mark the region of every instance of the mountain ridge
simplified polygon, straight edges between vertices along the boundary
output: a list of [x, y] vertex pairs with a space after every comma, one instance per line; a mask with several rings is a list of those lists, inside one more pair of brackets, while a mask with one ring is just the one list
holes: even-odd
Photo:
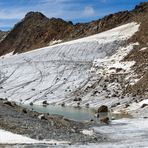
[[3, 55], [9, 53], [9, 52], [20, 53], [28, 51], [47, 46], [50, 42], [57, 40], [66, 41], [84, 37], [105, 31], [111, 29], [120, 25], [134, 21], [138, 21], [138, 16], [142, 14], [147, 12], [148, 8], [148, 2], [143, 2], [145, 3], [141, 3], [135, 7], [136, 8], [131, 11], [123, 11], [113, 14], [108, 15], [99, 20], [93, 21], [89, 23], [82, 23], [72, 24], [72, 22], [67, 22], [61, 19], [57, 18], [52, 18], [50, 19], [46, 17], [46, 16], [39, 12], [30, 12], [25, 15], [24, 19], [23, 19], [18, 23], [17, 23], [7, 36], [0, 44], [0, 55]]

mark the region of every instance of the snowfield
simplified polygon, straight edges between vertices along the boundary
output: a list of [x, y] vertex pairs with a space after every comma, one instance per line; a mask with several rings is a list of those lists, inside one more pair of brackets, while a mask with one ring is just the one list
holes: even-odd
[[40, 141], [42, 140], [37, 140], [33, 139], [20, 135], [16, 134], [6, 131], [0, 129], [0, 144], [47, 144], [51, 145], [60, 144], [68, 144], [69, 142], [64, 141], [48, 140], [44, 140]]
[[[148, 139], [147, 141], [148, 133], [148, 128], [147, 123], [148, 125], [148, 120], [142, 119], [142, 118], [140, 119], [125, 119], [117, 120], [112, 122], [112, 125], [108, 126], [96, 127], [93, 128], [96, 133], [102, 133], [106, 136], [105, 137], [109, 138], [109, 141], [104, 143], [92, 144], [84, 145], [80, 145], [66, 146], [69, 148], [107, 148], [147, 148], [148, 146]], [[58, 148], [63, 148], [59, 146]]]
[[134, 22], [113, 29], [105, 32], [88, 37], [43, 48], [22, 54], [14, 55], [9, 54], [0, 58], [0, 98], [11, 100], [18, 102], [28, 103], [33, 102], [39, 104], [44, 100], [46, 100], [50, 103], [59, 104], [64, 102], [68, 105], [74, 106], [78, 104], [72, 100], [78, 97], [82, 100], [80, 105], [83, 106], [88, 102], [92, 108], [100, 105], [105, 104], [110, 106], [119, 101], [123, 104], [129, 100], [128, 96], [124, 100], [119, 100], [119, 97], [115, 97], [112, 99], [106, 98], [107, 95], [111, 97], [117, 88], [121, 93], [121, 87], [118, 82], [108, 83], [107, 88], [110, 93], [109, 95], [103, 88], [105, 83], [104, 82], [110, 75], [115, 73], [116, 69], [121, 69], [119, 75], [124, 74], [124, 77], [128, 78], [131, 82], [129, 83], [134, 83], [136, 79], [133, 74], [130, 68], [134, 63], [134, 61], [128, 62], [121, 62], [124, 56], [126, 56], [133, 48], [133, 46], [139, 43], [133, 43], [125, 46], [127, 39], [134, 35], [134, 33], [138, 31], [139, 25]]

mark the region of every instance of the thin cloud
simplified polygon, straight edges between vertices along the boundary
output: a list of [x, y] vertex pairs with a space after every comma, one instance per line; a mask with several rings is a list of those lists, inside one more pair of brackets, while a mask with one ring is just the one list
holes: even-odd
[[95, 9], [94, 11], [93, 7], [89, 6], [87, 6], [84, 8], [83, 15], [83, 16], [90, 17], [88, 16], [93, 16], [95, 13]]
[[108, 1], [106, 0], [101, 0], [102, 3], [106, 3]]
[[26, 12], [26, 11], [21, 10], [17, 9], [13, 10], [15, 9], [7, 10], [3, 10], [5, 9], [1, 10], [0, 11], [0, 19], [21, 19], [24, 15]]

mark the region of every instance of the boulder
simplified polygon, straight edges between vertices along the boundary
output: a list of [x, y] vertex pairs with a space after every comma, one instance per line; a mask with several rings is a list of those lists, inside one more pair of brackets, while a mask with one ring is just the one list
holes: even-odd
[[86, 103], [85, 106], [87, 108], [89, 108], [89, 103]]
[[30, 106], [33, 106], [33, 102], [30, 102]]
[[44, 114], [42, 114], [37, 117], [41, 120], [47, 120], [47, 119]]
[[130, 105], [126, 103], [125, 106], [125, 108], [129, 107]]
[[98, 113], [103, 112], [108, 112], [109, 111], [107, 106], [105, 105], [103, 105], [99, 107], [97, 111]]
[[46, 100], [41, 103], [44, 105], [49, 105], [49, 104]]
[[148, 104], [144, 104], [140, 107], [143, 108], [147, 106], [148, 106]]
[[4, 101], [3, 104], [5, 104], [9, 106], [14, 107], [16, 104], [13, 102], [8, 101]]
[[22, 112], [26, 114], [27, 112], [28, 111], [24, 108], [23, 107]]
[[105, 118], [101, 118], [100, 121], [102, 123], [109, 124], [109, 121], [110, 123], [109, 117], [103, 117]]
[[94, 122], [94, 119], [90, 119], [90, 122]]
[[72, 101], [82, 101], [82, 99], [80, 98], [76, 98]]
[[63, 107], [65, 107], [65, 103], [64, 102], [60, 105]]

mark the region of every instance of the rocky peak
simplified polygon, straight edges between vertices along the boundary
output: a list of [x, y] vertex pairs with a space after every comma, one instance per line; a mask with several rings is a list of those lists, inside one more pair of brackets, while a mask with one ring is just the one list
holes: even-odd
[[32, 12], [29, 12], [26, 14], [24, 19], [27, 19], [32, 18], [30, 19], [35, 18], [42, 19], [47, 18], [45, 15], [40, 12], [36, 12], [30, 11]]
[[148, 12], [148, 2], [143, 2], [138, 5], [136, 5], [135, 9], [133, 11], [138, 13], [138, 12], [142, 13], [140, 12]]

